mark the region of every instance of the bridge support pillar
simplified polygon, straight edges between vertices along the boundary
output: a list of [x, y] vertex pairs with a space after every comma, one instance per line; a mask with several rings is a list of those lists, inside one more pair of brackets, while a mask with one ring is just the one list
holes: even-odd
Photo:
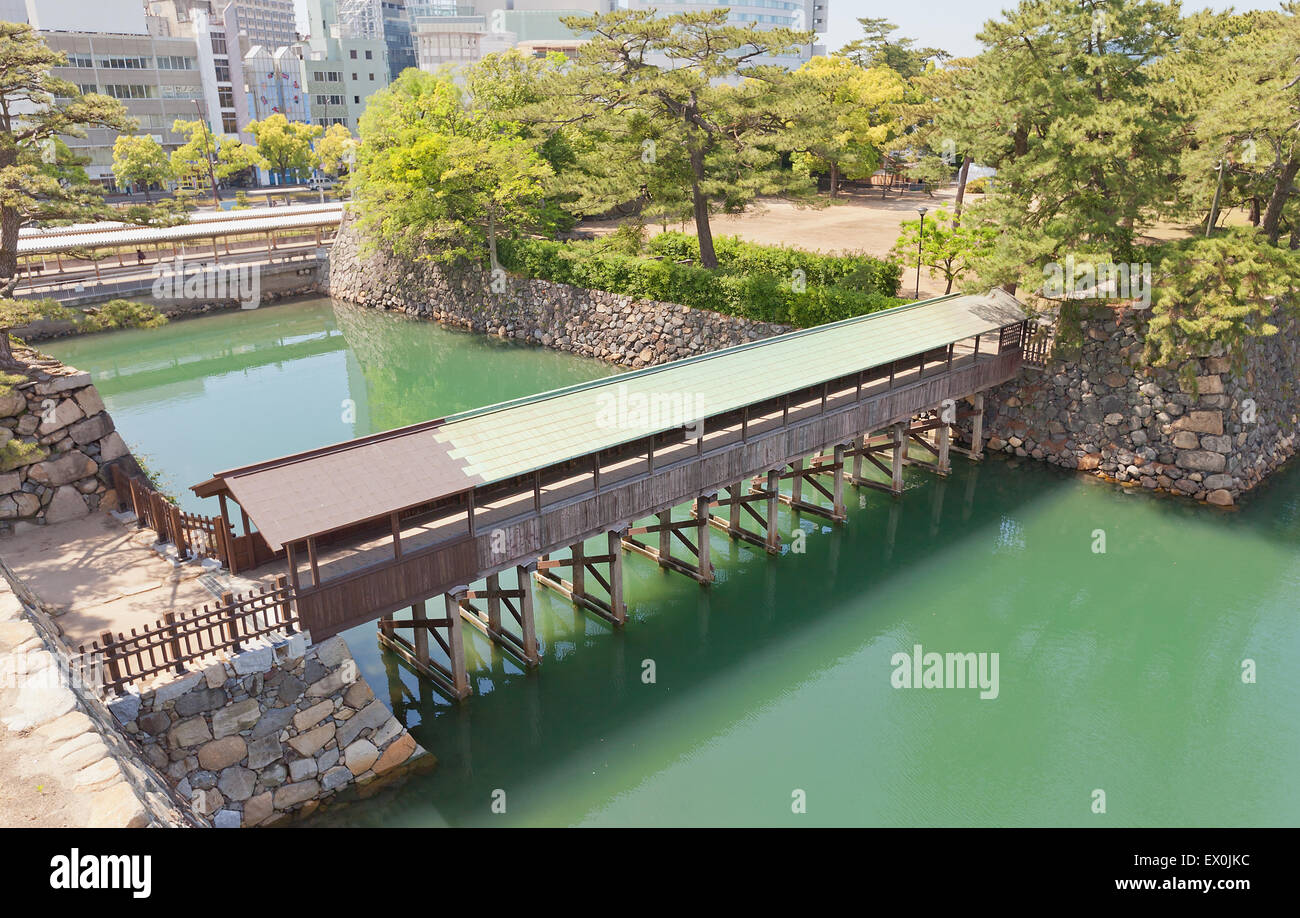
[[983, 458], [983, 441], [984, 397], [982, 393], [976, 393], [973, 397], [974, 414], [972, 416], [972, 432], [971, 445], [969, 453], [971, 459], [979, 460]]
[[[444, 595], [445, 616], [437, 619], [428, 617], [426, 599], [412, 603], [410, 620], [397, 620], [390, 616], [381, 619], [378, 634], [379, 644], [396, 654], [419, 673], [435, 684], [441, 692], [456, 701], [462, 700], [470, 695], [459, 605], [464, 592]], [[447, 655], [448, 661], [445, 665], [433, 659], [430, 653], [430, 635]], [[398, 632], [410, 629], [411, 634], [409, 639]]]
[[[488, 576], [485, 590], [467, 591], [459, 605], [462, 619], [476, 628], [527, 668], [539, 665], [540, 655], [536, 637], [531, 588], [531, 571], [523, 566], [516, 568], [518, 580], [517, 589], [510, 590], [501, 588], [499, 573]], [[502, 614], [503, 609], [514, 622], [515, 627], [507, 627]], [[480, 607], [475, 602], [481, 599], [486, 601], [486, 607]]]
[[[837, 444], [830, 455], [815, 455], [807, 468], [802, 468], [802, 462], [793, 463], [791, 472], [781, 476], [792, 478], [792, 494], [788, 497], [782, 496], [781, 501], [799, 512], [820, 516], [835, 522], [842, 522], [847, 518], [843, 498], [843, 478], [844, 460], [847, 449], [844, 444]], [[832, 504], [829, 508], [802, 499], [802, 486], [804, 482]], [[830, 490], [825, 487], [818, 478], [825, 475], [831, 475]]]
[[891, 490], [896, 494], [901, 494], [903, 489], [903, 468], [907, 461], [906, 455], [907, 425], [904, 421], [893, 424], [892, 431], [892, 442]]
[[[656, 513], [657, 524], [631, 527], [620, 541], [623, 547], [656, 561], [660, 566], [686, 575], [705, 585], [713, 581], [713, 574], [708, 543], [711, 497], [697, 498], [692, 510], [693, 518], [680, 521], [672, 521], [672, 508]], [[695, 559], [695, 564], [672, 556], [672, 541], [675, 537]], [[657, 549], [633, 536], [658, 533]], [[697, 541], [693, 543], [686, 532], [695, 529]]]
[[[758, 502], [769, 501], [766, 489], [751, 488], [750, 492], [746, 493], [743, 481], [725, 486], [726, 500], [713, 500], [709, 506], [726, 507], [728, 511], [726, 519], [719, 516], [708, 515], [708, 523], [734, 539], [738, 539], [768, 550], [776, 550], [769, 547], [767, 536], [769, 526], [768, 519], [752, 506]], [[746, 514], [757, 523], [762, 534], [757, 534], [742, 527], [742, 513]], [[779, 537], [776, 544], [779, 549]]]
[[[588, 555], [582, 542], [571, 545], [571, 558], [562, 560], [545, 558], [539, 562], [533, 576], [538, 583], [561, 594], [578, 606], [617, 626], [622, 626], [626, 620], [626, 607], [623, 595], [623, 577], [621, 549], [622, 533], [612, 530], [607, 535], [607, 553], [600, 555]], [[606, 591], [607, 599], [587, 591], [587, 576], [592, 577]], [[571, 579], [567, 580], [553, 572], [566, 567], [571, 569]], [[608, 576], [603, 575], [597, 565], [606, 565]]]

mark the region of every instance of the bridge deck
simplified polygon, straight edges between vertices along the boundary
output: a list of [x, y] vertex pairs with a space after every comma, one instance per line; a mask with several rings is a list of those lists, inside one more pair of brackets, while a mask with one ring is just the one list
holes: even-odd
[[[1011, 378], [1019, 370], [1025, 314], [1013, 297], [995, 291], [985, 296], [949, 296], [790, 334], [220, 473], [193, 488], [200, 496], [219, 496], [227, 521], [229, 500], [239, 503], [245, 531], [232, 555], [243, 568], [261, 565], [284, 548], [302, 619], [317, 639], [536, 559], [604, 532], [626, 531], [632, 522], [768, 472], [783, 470], [816, 451], [841, 445]], [[299, 583], [299, 567], [306, 561], [311, 583]]]

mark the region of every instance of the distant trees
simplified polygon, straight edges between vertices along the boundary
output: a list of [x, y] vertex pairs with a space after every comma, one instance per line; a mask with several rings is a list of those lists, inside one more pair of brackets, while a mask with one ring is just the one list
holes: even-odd
[[169, 155], [174, 177], [196, 187], [211, 186], [214, 206], [220, 200], [216, 182], [259, 166], [264, 162], [255, 149], [244, 144], [236, 138], [215, 135], [204, 121], [178, 119], [173, 123], [172, 132], [187, 136], [188, 140]]
[[316, 154], [313, 148], [314, 142], [324, 134], [324, 128], [319, 125], [289, 120], [282, 113], [275, 113], [260, 121], [251, 121], [245, 129], [255, 138], [256, 152], [262, 166], [278, 174], [282, 182], [299, 181], [305, 179], [316, 165]]
[[121, 134], [114, 141], [112, 170], [116, 181], [122, 186], [143, 185], [146, 201], [150, 200], [150, 186], [156, 184], [163, 187], [172, 177], [171, 164], [162, 146], [151, 135], [137, 135]]

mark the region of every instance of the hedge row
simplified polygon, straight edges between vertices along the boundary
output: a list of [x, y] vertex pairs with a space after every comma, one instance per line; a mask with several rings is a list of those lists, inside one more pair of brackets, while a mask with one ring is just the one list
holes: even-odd
[[[720, 266], [715, 272], [681, 260], [697, 258], [683, 240], [695, 243], [694, 238], [675, 233], [658, 236], [650, 247], [660, 258], [633, 256], [601, 250], [598, 245], [523, 239], [502, 242], [499, 254], [503, 267], [525, 276], [689, 306], [754, 320], [806, 327], [882, 310], [903, 302], [893, 295], [898, 282], [898, 266], [864, 256], [826, 256], [789, 249], [754, 245], [729, 238], [716, 240]], [[803, 271], [803, 284], [795, 284], [796, 270]]]

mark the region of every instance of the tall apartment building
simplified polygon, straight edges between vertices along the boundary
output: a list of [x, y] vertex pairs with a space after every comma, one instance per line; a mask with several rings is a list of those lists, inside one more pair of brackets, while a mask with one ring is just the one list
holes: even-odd
[[340, 123], [356, 134], [360, 117], [371, 94], [388, 86], [392, 77], [387, 44], [384, 36], [382, 0], [308, 0], [307, 7], [310, 34], [304, 42], [304, 61], [313, 122], [324, 125]]
[[[55, 75], [77, 86], [83, 93], [96, 92], [116, 98], [139, 124], [139, 131], [153, 136], [169, 153], [187, 139], [170, 130], [176, 120], [206, 119], [215, 131], [224, 123], [219, 109], [222, 99], [229, 99], [234, 124], [233, 96], [222, 96], [217, 80], [216, 59], [209, 44], [206, 54], [195, 36], [167, 35], [151, 29], [140, 0], [98, 0], [93, 6], [69, 0], [25, 0], [25, 18], [50, 47], [67, 55], [67, 65], [54, 68]], [[65, 141], [76, 154], [89, 160], [86, 172], [92, 180], [113, 188], [112, 151], [118, 132], [102, 128], [90, 128], [85, 138], [65, 137]]]
[[408, 11], [406, 0], [381, 0], [383, 34], [388, 48], [390, 71], [391, 78], [395, 80], [405, 69], [418, 66], [412, 31], [412, 24]]

